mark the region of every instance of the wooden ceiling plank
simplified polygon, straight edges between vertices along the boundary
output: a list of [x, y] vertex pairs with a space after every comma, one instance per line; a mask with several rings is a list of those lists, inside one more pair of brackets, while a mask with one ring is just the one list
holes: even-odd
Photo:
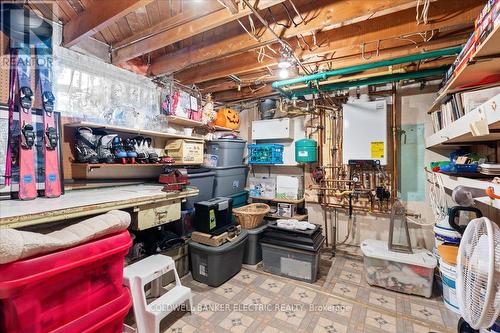
[[[380, 40], [382, 45], [388, 40], [415, 33], [424, 32], [429, 29], [435, 29], [472, 24], [473, 18], [477, 16], [482, 6], [481, 1], [473, 1], [473, 5], [467, 8], [462, 4], [456, 4], [454, 8], [435, 7], [428, 17], [434, 19], [433, 23], [426, 25], [416, 25], [414, 21], [414, 10], [408, 10], [381, 17], [315, 34], [320, 47], [311, 50], [296, 48], [295, 52], [301, 59], [313, 55], [321, 55], [347, 48], [357, 47], [358, 49], [364, 44], [371, 47]], [[278, 61], [278, 57], [271, 59], [266, 57], [260, 64], [255, 61], [241, 61], [241, 54], [210, 62], [175, 73], [176, 78], [185, 83], [196, 83], [213, 79], [231, 74], [236, 74], [248, 71], [253, 67], [258, 68], [275, 65]], [[162, 72], [158, 62], [153, 61], [150, 70], [153, 76]], [[247, 60], [252, 56], [246, 55]], [[253, 58], [256, 59], [256, 53]]]
[[238, 5], [234, 0], [218, 0], [219, 4], [220, 3], [228, 9], [231, 13], [232, 14], [237, 14], [239, 10]]
[[108, 26], [111, 23], [133, 11], [151, 2], [153, 0], [121, 0], [119, 1], [97, 1], [95, 2], [80, 14], [65, 25], [63, 31], [63, 42], [64, 46], [69, 47], [77, 44], [80, 40], [101, 30]]
[[[210, 3], [205, 6], [203, 10], [190, 10], [180, 15], [163, 20], [156, 24], [152, 26], [141, 31], [136, 32], [132, 35], [120, 41], [114, 45], [115, 48], [119, 48], [126, 45], [131, 43], [137, 40], [145, 38], [159, 31], [163, 31], [175, 28], [176, 27], [185, 24], [206, 14], [212, 13], [221, 9], [219, 5], [215, 3]], [[165, 4], [161, 5], [165, 7]]]
[[[247, 8], [235, 14], [230, 13], [221, 6], [221, 9], [212, 13], [199, 17], [181, 25], [160, 32], [146, 38], [140, 39], [135, 42], [132, 40], [124, 46], [113, 51], [113, 58], [112, 60], [114, 64], [120, 63], [156, 49], [175, 43], [217, 27], [247, 15], [251, 13], [251, 10]], [[253, 2], [258, 2], [259, 9], [263, 9], [282, 2], [286, 0], [257, 0]]]
[[[329, 0], [319, 0], [310, 3], [306, 6], [298, 7], [306, 19], [307, 24], [301, 24], [296, 27], [292, 26], [288, 30], [281, 26], [275, 26], [276, 32], [285, 37], [295, 36], [299, 34], [304, 34], [342, 24], [372, 17], [376, 17], [381, 13], [388, 13], [398, 11], [415, 5], [415, 1], [407, 0], [396, 0], [392, 1], [382, 0], [361, 1], [339, 0], [333, 2]], [[153, 75], [168, 74], [189, 66], [211, 60], [221, 56], [233, 54], [258, 47], [275, 41], [275, 37], [268, 30], [264, 32], [258, 41], [244, 33], [225, 38], [220, 37], [215, 40], [208, 40], [201, 44], [187, 49], [180, 50], [161, 58], [154, 60], [151, 70]]]

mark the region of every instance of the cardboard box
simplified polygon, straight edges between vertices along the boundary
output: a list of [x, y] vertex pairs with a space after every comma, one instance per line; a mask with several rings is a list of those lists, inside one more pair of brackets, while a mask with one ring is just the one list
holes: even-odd
[[278, 203], [276, 214], [277, 215], [281, 217], [290, 218], [292, 218], [295, 214], [296, 207], [294, 204], [286, 203]]
[[304, 193], [303, 186], [303, 176], [286, 176], [280, 175], [276, 177], [276, 198], [289, 199], [301, 199]]
[[165, 150], [168, 155], [174, 159], [176, 164], [203, 164], [203, 142], [198, 140], [182, 139], [176, 139], [166, 143]]

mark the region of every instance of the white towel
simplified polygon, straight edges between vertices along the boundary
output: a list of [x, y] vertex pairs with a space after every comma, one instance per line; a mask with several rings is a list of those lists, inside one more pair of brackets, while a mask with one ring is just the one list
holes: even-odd
[[42, 234], [38, 233], [7, 228], [5, 229], [0, 229], [0, 264], [4, 264], [28, 257], [61, 249], [72, 247], [101, 237], [105, 235], [115, 233], [127, 229], [131, 220], [130, 214], [126, 212], [117, 210], [113, 210], [104, 214], [90, 218], [57, 231], [46, 234]]

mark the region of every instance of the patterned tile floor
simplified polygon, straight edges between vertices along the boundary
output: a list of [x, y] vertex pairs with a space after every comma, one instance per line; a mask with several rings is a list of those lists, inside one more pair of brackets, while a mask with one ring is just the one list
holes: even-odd
[[177, 313], [162, 325], [162, 331], [175, 333], [200, 332], [313, 332], [339, 333], [350, 332], [380, 333], [395, 332], [416, 333], [439, 332], [456, 332], [457, 316], [445, 308], [440, 297], [430, 299], [402, 294], [371, 286], [364, 281], [363, 262], [351, 256], [338, 256], [333, 259], [323, 255], [319, 281], [314, 284], [305, 283], [273, 275], [262, 271], [260, 266], [244, 267], [240, 273], [218, 288], [209, 287], [193, 280], [190, 274], [183, 278], [183, 283], [192, 288], [194, 295], [194, 313]]

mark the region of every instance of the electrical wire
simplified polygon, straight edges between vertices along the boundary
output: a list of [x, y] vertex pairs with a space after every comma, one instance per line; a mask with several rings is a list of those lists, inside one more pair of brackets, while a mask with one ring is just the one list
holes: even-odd
[[446, 218], [448, 210], [448, 208], [444, 186], [442, 178], [440, 174], [435, 172], [431, 172], [426, 169], [428, 176], [429, 174], [430, 180], [429, 195], [431, 208], [435, 218], [435, 222], [439, 222]]
[[[420, 23], [427, 24], [428, 22], [428, 13], [430, 5], [430, 0], [421, 0], [417, 0], [416, 11], [416, 21], [417, 25], [422, 24]], [[420, 5], [421, 1], [423, 1], [422, 7], [422, 11], [420, 13]]]

